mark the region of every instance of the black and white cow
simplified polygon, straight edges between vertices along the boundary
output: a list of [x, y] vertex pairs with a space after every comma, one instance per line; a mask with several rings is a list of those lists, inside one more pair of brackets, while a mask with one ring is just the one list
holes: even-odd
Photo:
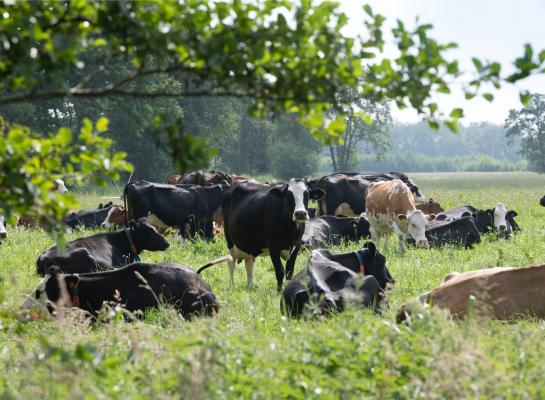
[[144, 250], [155, 251], [163, 251], [169, 247], [168, 241], [158, 233], [154, 227], [142, 219], [137, 222], [131, 221], [128, 228], [119, 231], [97, 234], [90, 236], [76, 239], [67, 243], [65, 249], [61, 250], [56, 246], [52, 247], [44, 252], [37, 260], [37, 273], [43, 276], [50, 266], [58, 266], [63, 272], [72, 273], [84, 273], [103, 270], [116, 266], [122, 266], [134, 262], [135, 258]]
[[494, 209], [481, 210], [469, 205], [449, 209], [437, 214], [435, 220], [440, 221], [450, 221], [459, 219], [465, 216], [472, 216], [476, 226], [480, 233], [488, 233], [495, 230], [499, 237], [508, 237], [514, 232], [520, 231], [520, 228], [514, 219], [518, 214], [512, 210], [508, 210], [504, 204], [498, 203]]
[[545, 196], [543, 196], [540, 200], [540, 204], [541, 206], [545, 207]]
[[338, 245], [344, 241], [358, 242], [361, 238], [370, 238], [370, 225], [366, 217], [362, 214], [361, 216], [356, 218], [352, 217], [322, 216], [311, 218], [305, 226], [305, 231], [302, 238], [303, 245], [312, 248], [323, 247], [329, 245]]
[[105, 302], [121, 304], [128, 311], [142, 310], [157, 307], [161, 304], [171, 304], [186, 318], [190, 318], [195, 315], [210, 315], [217, 312], [218, 307], [215, 296], [208, 284], [190, 268], [170, 263], [151, 264], [141, 263], [136, 263], [111, 271], [80, 274], [62, 274], [57, 267], [50, 267], [44, 278], [23, 304], [23, 309], [41, 311], [53, 313], [58, 306], [72, 306], [81, 308], [95, 317]]
[[415, 201], [422, 201], [424, 197], [417, 186], [414, 183], [406, 174], [398, 172], [391, 172], [379, 174], [343, 173], [336, 173], [325, 176], [316, 181], [309, 181], [308, 183], [310, 188], [321, 188], [326, 194], [324, 198], [319, 202], [318, 211], [318, 215], [352, 216], [356, 217], [365, 211], [365, 205], [367, 188], [370, 183], [380, 181], [388, 181], [398, 179], [405, 183], [413, 194]]
[[71, 228], [81, 227], [86, 228], [90, 228], [99, 227], [105, 220], [108, 214], [111, 210], [113, 206], [112, 202], [110, 202], [105, 205], [100, 204], [96, 209], [86, 210], [82, 210], [70, 213], [63, 220], [63, 224]]
[[[439, 221], [435, 220], [428, 222], [425, 229], [425, 235], [429, 243], [433, 246], [441, 246], [445, 244], [463, 245], [466, 248], [470, 248], [481, 241], [481, 236], [472, 216], [468, 215], [461, 218], [452, 220], [443, 220]], [[414, 244], [414, 239], [410, 238], [406, 240], [411, 244]]]
[[306, 209], [309, 199], [318, 200], [325, 194], [321, 189], [309, 190], [303, 180], [291, 179], [287, 184], [275, 184], [267, 185], [244, 181], [235, 184], [224, 195], [222, 206], [224, 217], [224, 232], [230, 255], [211, 262], [200, 268], [198, 273], [207, 268], [220, 262], [228, 261], [231, 280], [234, 284], [234, 271], [236, 262], [245, 261], [248, 286], [253, 287], [253, 273], [255, 258], [261, 255], [269, 255], [273, 263], [279, 292], [281, 290], [284, 277], [284, 268], [280, 258], [287, 260], [285, 274], [288, 279], [292, 277], [294, 265], [300, 246], [300, 240], [304, 232], [304, 225], [310, 220]]
[[0, 214], [0, 244], [1, 242], [1, 241], [7, 238], [7, 231], [5, 225], [5, 218], [4, 216]]
[[386, 266], [386, 259], [376, 248], [372, 242], [367, 242], [362, 249], [351, 252], [339, 254], [333, 254], [326, 250], [313, 250], [304, 270], [297, 274], [286, 286], [282, 294], [281, 309], [291, 317], [300, 317], [308, 307], [316, 306], [319, 314], [329, 310], [334, 311], [342, 311], [346, 303], [359, 304], [366, 307], [373, 307], [377, 312], [385, 301], [384, 291], [387, 285], [395, 282]]
[[207, 186], [185, 185], [176, 186], [165, 184], [152, 183], [145, 181], [130, 182], [125, 188], [124, 193], [126, 200], [129, 221], [144, 217], [153, 225], [162, 228], [174, 227], [178, 229], [182, 237], [184, 237], [186, 224], [190, 220], [194, 222], [196, 232], [202, 233], [205, 238], [213, 240], [213, 217], [220, 207], [223, 192], [229, 184]]

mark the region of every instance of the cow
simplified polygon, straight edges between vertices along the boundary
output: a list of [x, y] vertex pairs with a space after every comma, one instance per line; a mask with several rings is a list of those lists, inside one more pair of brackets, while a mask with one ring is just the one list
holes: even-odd
[[[463, 216], [465, 217], [450, 221], [439, 221], [435, 220], [431, 221], [426, 225], [425, 234], [428, 241], [432, 246], [441, 246], [445, 244], [463, 245], [466, 248], [472, 248], [473, 246], [481, 241], [481, 236], [475, 224], [473, 217], [469, 216]], [[408, 237], [407, 242], [414, 245], [414, 239]]]
[[234, 285], [234, 276], [235, 262], [245, 261], [248, 287], [254, 287], [253, 272], [255, 258], [261, 255], [269, 255], [274, 266], [277, 282], [277, 291], [281, 291], [284, 275], [284, 269], [280, 258], [287, 260], [285, 274], [288, 280], [292, 275], [295, 262], [300, 246], [300, 240], [304, 232], [304, 226], [309, 220], [308, 214], [306, 210], [309, 199], [318, 200], [325, 194], [321, 189], [309, 190], [303, 180], [291, 178], [287, 184], [276, 184], [268, 185], [255, 183], [248, 181], [237, 183], [224, 194], [222, 205], [224, 217], [224, 232], [230, 255], [213, 261], [200, 268], [197, 272], [201, 273], [204, 269], [224, 261], [228, 262], [231, 281]]
[[338, 245], [344, 241], [358, 242], [361, 238], [370, 238], [370, 224], [364, 214], [357, 218], [350, 217], [320, 216], [315, 218], [311, 218], [305, 226], [305, 231], [302, 237], [302, 243], [304, 247], [316, 248], [331, 245]]
[[426, 201], [422, 202], [416, 202], [415, 205], [418, 210], [420, 210], [426, 214], [437, 214], [444, 211], [444, 209], [440, 206], [441, 205], [431, 198]]
[[114, 228], [126, 224], [128, 220], [127, 212], [125, 208], [121, 206], [114, 205], [109, 211], [101, 225], [102, 228]]
[[545, 207], [545, 196], [543, 196], [540, 200], [540, 204], [541, 206]]
[[543, 283], [545, 279], [545, 264], [520, 268], [508, 267], [501, 267], [477, 270], [463, 273], [454, 272], [447, 275], [442, 284], [401, 307], [397, 312], [396, 319], [398, 323], [405, 321], [425, 304], [445, 310], [455, 318], [462, 319], [470, 314], [510, 321], [526, 316], [545, 318], [545, 299], [543, 293]]
[[93, 228], [101, 226], [104, 221], [111, 211], [113, 209], [119, 207], [110, 202], [104, 205], [99, 204], [97, 208], [95, 209], [76, 211], [78, 212], [72, 212], [62, 219], [62, 223], [70, 228], [75, 228], [79, 226], [85, 228]]
[[421, 211], [416, 209], [414, 199], [409, 187], [400, 180], [395, 180], [389, 181], [380, 181], [371, 183], [367, 189], [366, 204], [367, 210], [366, 214], [371, 227], [370, 229], [372, 237], [378, 245], [380, 239], [385, 238], [385, 249], [387, 248], [389, 237], [393, 231], [399, 238], [400, 251], [406, 251], [405, 240], [407, 234], [411, 236], [419, 247], [428, 246], [428, 241], [425, 235], [425, 228], [428, 221], [433, 219], [436, 215], [432, 214], [426, 215]]
[[0, 214], [0, 245], [3, 239], [4, 241], [7, 237], [7, 232], [5, 224], [5, 218], [4, 216]]
[[441, 221], [450, 221], [458, 219], [465, 216], [471, 216], [475, 219], [475, 224], [480, 233], [489, 233], [495, 229], [498, 236], [505, 238], [509, 237], [512, 233], [520, 231], [520, 228], [514, 219], [518, 214], [512, 210], [508, 210], [504, 204], [498, 203], [494, 209], [481, 210], [469, 205], [449, 209], [436, 215], [436, 220]]
[[316, 181], [309, 181], [308, 183], [310, 188], [320, 188], [324, 190], [326, 194], [324, 198], [319, 202], [318, 211], [318, 215], [326, 215], [351, 216], [356, 217], [365, 211], [365, 201], [367, 188], [371, 182], [399, 179], [407, 184], [414, 196], [416, 201], [421, 202], [424, 198], [418, 187], [412, 182], [407, 175], [399, 172], [392, 172], [380, 174], [342, 173], [336, 173], [325, 176]]
[[144, 217], [152, 224], [161, 228], [174, 227], [178, 229], [181, 237], [185, 237], [186, 225], [187, 221], [193, 221], [195, 231], [203, 234], [204, 238], [213, 240], [213, 221], [214, 215], [221, 206], [222, 194], [229, 184], [208, 186], [186, 185], [182, 187], [141, 181], [130, 182], [125, 188], [124, 193], [127, 206], [128, 219], [132, 220]]
[[219, 171], [212, 170], [208, 171], [201, 171], [194, 171], [176, 175], [169, 177], [168, 182], [170, 184], [189, 184], [202, 186], [206, 186], [214, 184], [219, 184], [225, 181], [229, 183], [229, 176]]
[[170, 304], [187, 319], [191, 319], [194, 315], [211, 315], [217, 312], [218, 308], [216, 298], [208, 284], [201, 279], [194, 271], [187, 267], [171, 263], [148, 264], [144, 263], [134, 263], [121, 268], [110, 271], [78, 274], [62, 274], [57, 267], [49, 267], [45, 277], [23, 303], [22, 308], [28, 310], [47, 311], [53, 315], [58, 306], [73, 306], [84, 310], [92, 316], [96, 316], [105, 303], [116, 303], [121, 305], [127, 310], [131, 312], [157, 307], [162, 304]]
[[37, 260], [37, 273], [43, 276], [49, 267], [54, 265], [59, 267], [65, 273], [83, 273], [104, 270], [116, 266], [122, 266], [134, 262], [142, 251], [146, 250], [153, 251], [165, 251], [169, 246], [168, 241], [158, 233], [156, 229], [142, 219], [136, 222], [131, 220], [128, 228], [113, 232], [101, 233], [86, 237], [76, 239], [67, 243], [63, 251], [57, 246], [52, 247], [42, 253]]
[[57, 178], [59, 179], [55, 179], [54, 182], [53, 190], [58, 192], [60, 193], [64, 193], [68, 192], [68, 190], [63, 179]]
[[379, 311], [385, 300], [384, 290], [388, 284], [393, 284], [394, 280], [386, 267], [386, 259], [376, 248], [372, 242], [367, 242], [361, 249], [351, 252], [339, 254], [334, 254], [322, 249], [313, 251], [304, 269], [288, 282], [282, 294], [281, 305], [281, 310], [292, 317], [298, 317], [304, 314], [306, 309], [312, 309], [313, 302], [317, 306], [320, 315], [328, 310], [337, 311], [342, 311], [347, 303], [356, 303], [368, 307], [374, 307], [375, 311]]

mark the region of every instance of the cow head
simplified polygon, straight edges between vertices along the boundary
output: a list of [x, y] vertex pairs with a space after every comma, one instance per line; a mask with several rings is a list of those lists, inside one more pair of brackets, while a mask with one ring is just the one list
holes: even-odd
[[127, 220], [127, 211], [123, 207], [116, 205], [112, 205], [105, 219], [101, 225], [102, 228], [112, 228], [124, 225]]
[[58, 267], [54, 266], [48, 268], [45, 276], [42, 281], [38, 284], [35, 290], [27, 297], [22, 306], [24, 310], [53, 313], [56, 304], [63, 295], [66, 296], [66, 305], [72, 305], [71, 301], [70, 292], [72, 288], [76, 287], [79, 281], [79, 276], [76, 274], [65, 275], [59, 273]]
[[420, 210], [426, 214], [437, 214], [444, 211], [444, 210], [440, 205], [440, 204], [435, 201], [431, 198], [430, 199], [424, 202], [418, 203], [415, 205], [418, 210]]
[[540, 200], [540, 204], [541, 206], [545, 207], [545, 196], [543, 196]]
[[146, 250], [153, 251], [165, 251], [169, 246], [168, 241], [151, 225], [147, 223], [145, 218], [141, 218], [136, 222], [130, 221], [129, 226], [134, 243], [138, 251]]
[[54, 183], [55, 183], [54, 187], [56, 188], [54, 189], [60, 193], [64, 193], [68, 192], [68, 190], [65, 185], [65, 183], [62, 179], [58, 178], [59, 179], [55, 179]]
[[1, 242], [1, 241], [7, 238], [7, 231], [5, 227], [5, 217], [2, 215], [0, 215], [0, 244]]
[[428, 246], [428, 241], [425, 235], [425, 230], [427, 222], [432, 220], [435, 218], [435, 214], [426, 215], [422, 211], [418, 210], [414, 210], [405, 215], [403, 214], [398, 215], [399, 224], [401, 229], [408, 234], [414, 239], [417, 246], [422, 247]]
[[366, 242], [361, 250], [357, 250], [362, 259], [364, 266], [364, 271], [365, 275], [371, 275], [376, 278], [381, 288], [385, 289], [388, 284], [394, 284], [395, 281], [386, 266], [386, 257], [380, 253], [373, 242]]
[[287, 185], [275, 186], [270, 189], [270, 193], [274, 195], [285, 199], [285, 210], [290, 216], [293, 221], [297, 223], [305, 223], [309, 220], [309, 216], [307, 210], [309, 199], [314, 200], [319, 200], [324, 197], [325, 193], [323, 190], [318, 188], [309, 190], [304, 181], [299, 179], [291, 178]]
[[494, 209], [490, 209], [486, 210], [487, 215], [488, 214], [491, 221], [496, 232], [499, 237], [505, 238], [509, 237], [512, 233], [512, 227], [508, 220], [508, 210], [506, 206], [502, 203], [498, 203]]

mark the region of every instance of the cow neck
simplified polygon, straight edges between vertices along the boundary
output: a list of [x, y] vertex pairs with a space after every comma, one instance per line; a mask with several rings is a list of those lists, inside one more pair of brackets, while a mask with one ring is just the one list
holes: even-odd
[[363, 262], [363, 259], [359, 252], [361, 251], [359, 250], [357, 250], [353, 252], [355, 255], [358, 261], [359, 265], [359, 270], [361, 274], [365, 275], [365, 266]]
[[124, 230], [126, 236], [129, 242], [129, 250], [131, 258], [135, 260], [133, 261], [139, 262], [140, 258], [138, 254], [138, 251], [135, 245], [132, 237], [131, 230], [130, 228], [126, 227]]

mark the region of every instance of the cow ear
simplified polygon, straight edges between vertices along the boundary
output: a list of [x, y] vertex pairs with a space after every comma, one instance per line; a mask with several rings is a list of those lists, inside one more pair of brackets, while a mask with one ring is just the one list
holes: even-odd
[[508, 215], [512, 217], [514, 217], [518, 216], [518, 213], [516, 211], [512, 210], [510, 210], [509, 212], [508, 210]]
[[50, 266], [47, 270], [46, 274], [52, 276], [52, 277], [56, 277], [59, 273], [59, 267], [57, 266]]
[[99, 209], [105, 208], [104, 207], [102, 203], [101, 203], [99, 203], [98, 208]]
[[461, 216], [463, 218], [472, 216], [473, 215], [469, 212], [468, 211], [464, 212]]
[[67, 288], [72, 289], [77, 286], [77, 285], [79, 281], [79, 277], [75, 275], [68, 275], [64, 277]]
[[376, 250], [376, 245], [372, 242], [366, 242], [363, 247], [368, 249], [368, 252], [371, 258], [374, 258], [376, 254], [377, 248]]
[[316, 201], [320, 200], [324, 198], [326, 194], [324, 190], [319, 188], [314, 188], [316, 189], [311, 189], [309, 192], [309, 198], [312, 200]]
[[107, 203], [104, 208], [107, 208], [112, 206], [113, 205], [113, 201], [112, 203], [111, 201]]
[[287, 193], [288, 189], [288, 185], [284, 185], [280, 186], [276, 186], [272, 187], [269, 191], [269, 193], [278, 197], [285, 197]]
[[428, 221], [431, 221], [435, 219], [436, 215], [435, 213], [430, 213], [432, 214], [427, 214], [426, 217]]
[[408, 217], [404, 214], [398, 214], [398, 219], [402, 221], [405, 221], [407, 218]]

